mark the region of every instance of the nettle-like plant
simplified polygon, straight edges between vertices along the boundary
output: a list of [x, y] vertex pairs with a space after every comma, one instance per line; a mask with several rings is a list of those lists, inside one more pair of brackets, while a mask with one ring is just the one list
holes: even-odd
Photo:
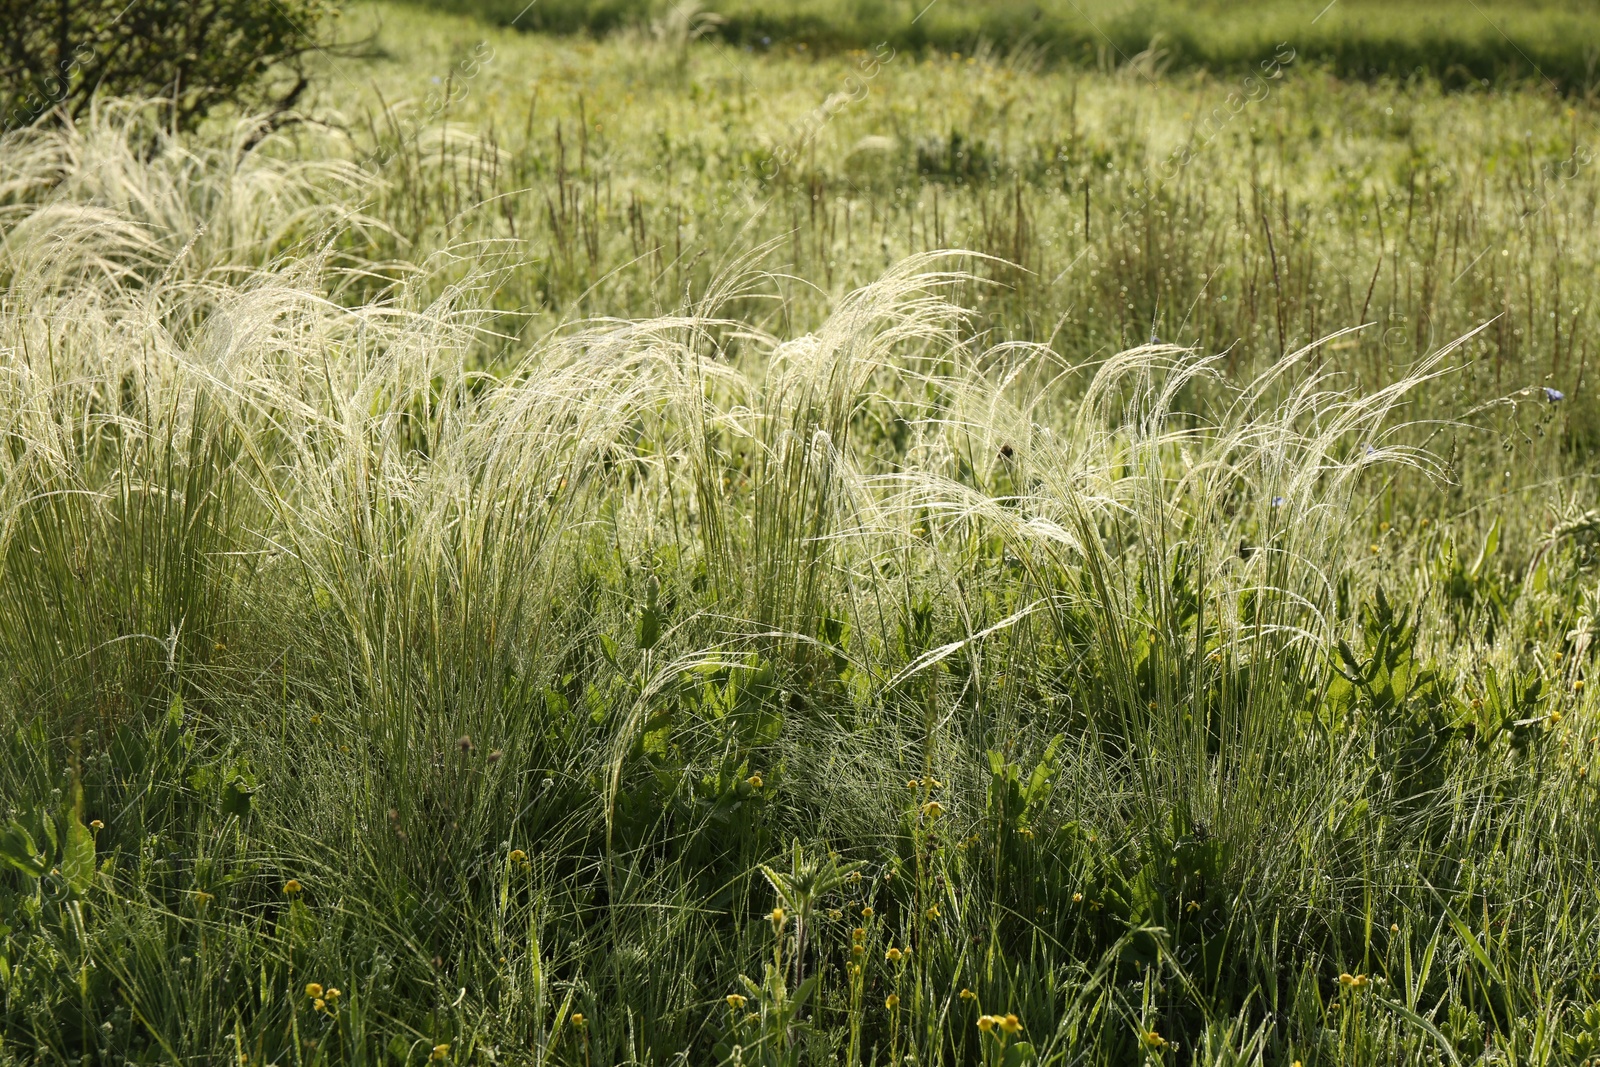
[[[236, 102], [278, 114], [293, 105], [310, 82], [300, 62], [322, 44], [318, 34], [337, 6], [335, 0], [155, 0], [129, 4], [122, 0], [0, 0], [0, 119], [8, 129], [23, 126], [53, 114], [81, 118], [95, 95], [150, 96], [170, 100], [174, 125], [191, 128], [207, 111], [221, 104]], [[283, 73], [283, 79], [266, 77], [275, 70]]]

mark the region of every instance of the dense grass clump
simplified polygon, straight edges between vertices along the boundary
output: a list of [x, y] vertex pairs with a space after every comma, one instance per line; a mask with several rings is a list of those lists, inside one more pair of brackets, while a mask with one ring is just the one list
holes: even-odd
[[[994, 105], [993, 62], [885, 65], [884, 89], [937, 87], [922, 119], [833, 114], [818, 137], [882, 137], [863, 160], [794, 151], [776, 173], [738, 170], [738, 135], [765, 122], [755, 105], [661, 136], [702, 101], [718, 45], [640, 36], [574, 49], [533, 38], [460, 45], [464, 23], [438, 22], [435, 36], [472, 93], [418, 114], [378, 82], [369, 123], [339, 117], [258, 142], [254, 121], [175, 136], [156, 107], [105, 103], [81, 124], [13, 132], [0, 147], [0, 843], [0, 1063], [288, 1063], [1569, 1064], [1600, 1054], [1596, 703], [1586, 684], [1600, 611], [1583, 382], [1589, 309], [1545, 319], [1593, 287], [1579, 234], [1596, 200], [1590, 173], [1543, 174], [1535, 153], [1461, 177], [1460, 161], [1526, 120], [1551, 139], [1574, 117], [1539, 95], [1389, 97], [1474, 132], [1397, 186], [1346, 185], [1281, 137], [1213, 172], [1210, 194], [1177, 183], [1142, 208], [1128, 163], [1155, 142], [1115, 136], [1116, 102], [1208, 91], [1104, 77], [1072, 88], [1084, 107], [1026, 132], [1072, 144], [1070, 178], [1004, 140], [977, 170], [968, 149], [911, 147], [956, 109]], [[810, 60], [769, 59], [756, 71], [779, 114], [803, 95]], [[562, 111], [533, 97], [507, 133], [503, 94], [546, 59]], [[1286, 79], [1285, 91], [1377, 111], [1370, 91]], [[647, 74], [662, 84], [621, 131], [614, 115]], [[1443, 268], [1451, 212], [1461, 248], [1495, 257]], [[1413, 158], [1383, 126], [1348, 141]]]

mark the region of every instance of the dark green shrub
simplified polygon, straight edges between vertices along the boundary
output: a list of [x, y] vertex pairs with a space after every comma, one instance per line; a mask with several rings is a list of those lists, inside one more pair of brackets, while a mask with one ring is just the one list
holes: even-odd
[[[214, 106], [231, 101], [280, 112], [293, 104], [308, 83], [300, 61], [317, 47], [318, 33], [335, 6], [332, 0], [85, 0], [0, 0], [0, 113], [7, 129], [30, 123], [55, 111], [75, 118], [84, 112], [95, 93], [171, 99], [175, 124], [189, 127]], [[274, 68], [285, 74], [281, 81], [265, 77]]]

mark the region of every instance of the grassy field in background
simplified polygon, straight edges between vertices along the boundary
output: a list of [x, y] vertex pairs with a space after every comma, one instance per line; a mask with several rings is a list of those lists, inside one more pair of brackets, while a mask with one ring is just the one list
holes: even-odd
[[1600, 86], [1600, 10], [1577, 0], [1451, 0], [1423, 3], [1384, 3], [1377, 0], [1284, 0], [1245, 4], [1208, 0], [1033, 0], [1023, 3], [970, 0], [811, 0], [777, 3], [766, 0], [728, 0], [685, 4], [670, 0], [543, 0], [531, 5], [518, 0], [447, 0], [427, 6], [531, 30], [603, 34], [640, 25], [686, 23], [736, 45], [765, 49], [803, 44], [813, 48], [842, 49], [889, 44], [901, 50], [972, 51], [982, 44], [1103, 70], [1134, 64], [1152, 69], [1200, 68], [1222, 73], [1249, 71], [1286, 43], [1302, 57], [1349, 79], [1428, 75], [1453, 88], [1510, 80], [1529, 81], [1591, 98]]
[[[984, 22], [1012, 9], [945, 0], [896, 36], [903, 8], [732, 8], [714, 35], [694, 11], [626, 13], [606, 35], [549, 36], [399, 4], [355, 7], [345, 28], [368, 54], [326, 57], [300, 122], [248, 150], [254, 127], [223, 117], [174, 139], [155, 105], [107, 101], [81, 128], [19, 131], [0, 141], [0, 985], [0, 1064], [532, 1064], [1578, 1065], [1600, 1058], [1600, 715], [1587, 679], [1600, 629], [1600, 502], [1595, 501], [1596, 105], [1580, 91], [1485, 66], [1489, 86], [1448, 72], [1347, 78], [1282, 29], [1301, 9], [1163, 8], [1191, 34], [1162, 57], [1142, 30], [1087, 64], [1037, 30], [1033, 49]], [[1465, 15], [1339, 4], [1308, 28], [1445, 57], [1431, 30], [1488, 42]], [[1576, 46], [1589, 9], [1482, 3], [1523, 41]], [[540, 4], [535, 26], [572, 29], [601, 9]], [[1083, 3], [1097, 25], [1133, 15]]]

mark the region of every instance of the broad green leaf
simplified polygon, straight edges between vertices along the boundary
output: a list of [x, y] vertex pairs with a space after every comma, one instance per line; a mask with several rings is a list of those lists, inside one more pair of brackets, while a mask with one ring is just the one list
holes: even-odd
[[1030, 1043], [1019, 1041], [1008, 1046], [1005, 1050], [1002, 1060], [1003, 1067], [1020, 1067], [1024, 1064], [1031, 1063], [1036, 1057], [1035, 1049]]
[[79, 820], [75, 815], [68, 814], [66, 818], [66, 831], [62, 851], [60, 867], [62, 874], [75, 891], [81, 895], [87, 891], [92, 882], [95, 870], [95, 847], [93, 835]]
[[47, 860], [26, 828], [13, 819], [0, 835], [0, 859], [33, 877], [43, 876], [47, 868]]

